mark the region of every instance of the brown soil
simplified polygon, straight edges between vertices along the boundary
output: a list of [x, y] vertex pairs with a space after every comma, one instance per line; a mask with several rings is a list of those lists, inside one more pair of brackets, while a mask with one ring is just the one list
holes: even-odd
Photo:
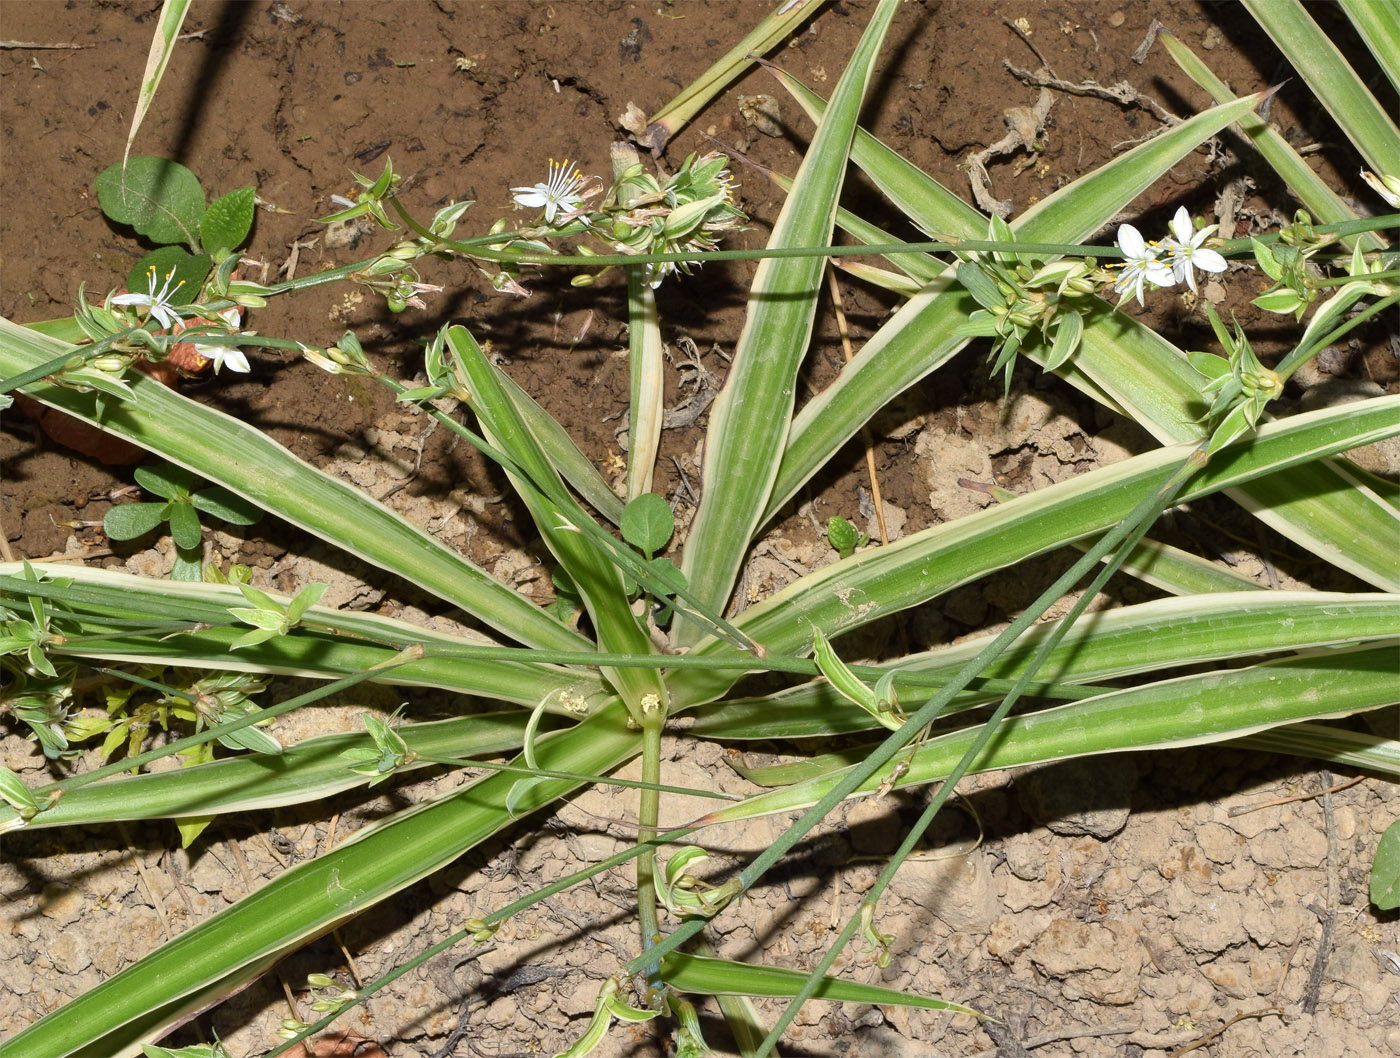
[[[1368, 908], [1365, 877], [1377, 837], [1394, 816], [1394, 787], [1372, 778], [1328, 797], [1232, 815], [1231, 808], [1330, 785], [1330, 773], [1303, 763], [1222, 749], [1097, 761], [1086, 771], [993, 776], [964, 786], [986, 833], [973, 853], [910, 862], [883, 906], [880, 928], [896, 936], [890, 970], [851, 955], [847, 974], [964, 1002], [1002, 1018], [1003, 1025], [882, 1008], [813, 1004], [795, 1024], [783, 1053], [813, 1055], [1113, 1054], [1167, 1054], [1243, 1013], [1203, 1054], [1249, 1056], [1400, 1054], [1396, 919]], [[653, 112], [726, 50], [767, 6], [729, 3], [199, 3], [134, 150], [181, 160], [215, 193], [251, 183], [274, 212], [260, 212], [248, 254], [275, 274], [296, 253], [298, 274], [358, 259], [389, 241], [376, 231], [334, 242], [313, 218], [390, 155], [420, 216], [452, 198], [477, 200], [460, 231], [483, 230], [511, 209], [508, 187], [536, 182], [552, 156], [601, 173], [627, 102]], [[460, 774], [214, 827], [188, 852], [162, 827], [8, 836], [0, 869], [8, 926], [0, 935], [0, 1040], [315, 850], [392, 808], [466, 781]], [[68, 314], [80, 283], [96, 293], [115, 287], [144, 250], [97, 209], [92, 179], [120, 156], [158, 4], [5, 1], [0, 38], [85, 45], [84, 49], [0, 51], [7, 206], [0, 219], [1, 313], [22, 323]], [[334, 380], [302, 361], [260, 352], [249, 375], [185, 382], [183, 391], [260, 426], [303, 458], [354, 481], [531, 596], [549, 596], [525, 516], [484, 461], [377, 392]], [[427, 264], [424, 278], [448, 289], [398, 318], [344, 286], [320, 288], [253, 314], [256, 330], [324, 346], [352, 328], [376, 360], [415, 375], [419, 339], [450, 319], [463, 321], [602, 466], [614, 456], [627, 393], [624, 287], [615, 279], [578, 291], [553, 274], [531, 278], [528, 301], [509, 300], [461, 265]], [[378, 996], [349, 1021], [391, 1055], [553, 1053], [580, 1031], [602, 978], [636, 946], [625, 877], [610, 875], [519, 916], [482, 958], [447, 953]], [[1055, 381], [1021, 368], [1010, 415], [976, 348], [903, 399], [874, 448], [891, 524], [909, 533], [987, 502], [957, 486], [959, 477], [1036, 488], [1148, 443]], [[970, 199], [960, 160], [1003, 135], [1003, 111], [1036, 99], [1001, 63], [1033, 67], [1037, 58], [993, 8], [951, 1], [904, 6], [863, 122], [897, 151]], [[424, 884], [280, 968], [294, 990], [312, 970], [371, 979], [489, 908], [620, 846], [599, 818], [628, 814], [632, 803], [597, 790]], [[1154, 15], [1195, 48], [1241, 94], [1285, 79], [1278, 55], [1240, 9], [1191, 4], [1031, 3], [1004, 14], [1028, 20], [1031, 44], [1061, 79], [1128, 83], [1177, 114], [1206, 102], [1157, 47], [1140, 66], [1130, 59]], [[801, 967], [814, 961], [869, 884], [915, 802], [857, 804], [714, 930], [721, 954]], [[0, 431], [0, 528], [16, 557], [55, 556], [156, 574], [170, 569], [170, 547], [109, 543], [99, 521], [132, 478], [57, 447], [13, 412]], [[1057, 97], [1036, 165], [992, 164], [993, 191], [1019, 211], [1158, 127], [1150, 111], [1080, 96]], [[213, 535], [213, 556], [249, 563], [273, 587], [332, 581], [329, 603], [402, 615], [427, 602], [281, 525]], [[711, 146], [792, 173], [811, 128], [762, 72], [752, 72], [669, 145], [670, 162]], [[758, 597], [831, 557], [816, 525], [839, 512], [874, 530], [862, 446], [853, 443], [757, 550], [746, 584]], [[1191, 155], [1133, 208], [1158, 228], [1180, 203], [1210, 217], [1229, 187], [1244, 187], [1232, 235], [1264, 228], [1292, 209], [1260, 166], [1224, 151]], [[751, 263], [708, 267], [659, 295], [667, 341], [693, 338], [706, 368], [721, 376], [740, 327]], [[952, 594], [878, 634], [890, 641], [943, 642], [997, 623], [1029, 602], [1050, 573], [1021, 571]], [[1178, 521], [1186, 546], [1217, 524], [1249, 541], [1224, 557], [1279, 584], [1338, 584], [1228, 505], [1209, 504]], [[829, 90], [866, 21], [867, 4], [829, 6], [773, 58], [816, 88]], [[1274, 101], [1270, 118], [1295, 144], [1319, 143], [1318, 170], [1342, 192], [1356, 194], [1355, 162], [1295, 78]], [[266, 1050], [287, 1007], [272, 979], [200, 1020], [241, 1055]], [[656, 488], [668, 496], [694, 482], [703, 421], [665, 434]], [[667, 781], [744, 789], [716, 748], [677, 744]], [[1395, 389], [1396, 358], [1375, 332], [1323, 365]], [[752, 228], [731, 245], [761, 246], [783, 200], [758, 170], [736, 166]], [[714, 867], [726, 871], [770, 843], [785, 821], [760, 821], [717, 839]], [[1163, 297], [1152, 322], [1188, 349], [1209, 344], [1203, 313]], [[893, 307], [890, 299], [847, 283], [845, 309], [857, 347]], [[828, 314], [802, 384], [810, 395], [838, 371], [842, 348]], [[1262, 353], [1278, 352], [1291, 333], [1247, 306], [1253, 290], [1229, 295]], [[46, 762], [14, 731], [0, 743], [4, 764], [38, 781]], [[856, 177], [847, 204], [899, 234], [914, 237]], [[792, 133], [758, 129], [737, 96], [770, 95]], [[600, 1054], [660, 1054], [656, 1037], [616, 1032]], [[349, 722], [329, 709], [278, 731], [285, 741]], [[1104, 790], [1102, 799], [1055, 803], [1053, 787]], [[354, 706], [398, 704], [388, 691], [358, 696]], [[1124, 602], [1147, 597], [1127, 581], [1111, 589]], [[415, 716], [443, 706], [415, 699]]]

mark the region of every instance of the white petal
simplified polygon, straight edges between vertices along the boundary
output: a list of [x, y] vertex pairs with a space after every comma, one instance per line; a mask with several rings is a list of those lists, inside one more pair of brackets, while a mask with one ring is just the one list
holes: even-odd
[[1142, 236], [1134, 226], [1125, 224], [1120, 226], [1117, 241], [1119, 247], [1129, 259], [1140, 259], [1145, 255], [1146, 245]]
[[1190, 244], [1192, 240], [1193, 231], [1190, 217], [1184, 206], [1178, 208], [1169, 226], [1172, 233], [1178, 242]]
[[208, 347], [209, 351], [214, 354], [209, 358], [213, 360], [215, 373], [218, 373], [219, 369], [226, 366], [232, 371], [247, 374], [250, 370], [250, 366], [242, 350], [236, 347], [228, 346], [220, 346], [218, 347]]
[[1197, 248], [1191, 256], [1191, 263], [1201, 270], [1214, 273], [1223, 272], [1227, 266], [1226, 260], [1217, 252], [1211, 249]]
[[180, 321], [180, 316], [172, 308], [158, 302], [153, 302], [150, 307], [150, 315], [156, 319], [167, 329], [174, 329]]
[[546, 205], [551, 199], [547, 188], [542, 185], [531, 187], [512, 188], [514, 202], [526, 208], [539, 208]]
[[110, 303], [125, 306], [149, 306], [153, 304], [153, 299], [149, 294], [133, 293], [128, 293], [113, 297]]
[[1200, 247], [1217, 229], [1219, 225], [1207, 225], [1195, 233], [1191, 240], [1192, 247]]

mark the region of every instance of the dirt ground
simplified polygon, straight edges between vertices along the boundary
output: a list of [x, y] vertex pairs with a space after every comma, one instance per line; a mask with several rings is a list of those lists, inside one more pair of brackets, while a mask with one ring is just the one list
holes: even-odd
[[[1319, 797], [1351, 772], [1226, 748], [1116, 758], [968, 781], [960, 790], [985, 832], [972, 852], [970, 815], [953, 812], [928, 853], [902, 869], [879, 919], [897, 954], [888, 971], [850, 954], [846, 975], [938, 995], [996, 1015], [1003, 1025], [887, 1008], [812, 1003], [793, 1025], [784, 1055], [1167, 1055], [1200, 1040], [1218, 1058], [1400, 1054], [1398, 920], [1368, 907], [1367, 874], [1378, 836], [1396, 816], [1395, 786], [1371, 777]], [[601, 173], [629, 101], [652, 113], [732, 45], [767, 5], [717, 2], [275, 2], [198, 2], [135, 150], [181, 160], [215, 193], [254, 183], [263, 204], [247, 254], [275, 276], [355, 261], [388, 242], [377, 232], [328, 232], [311, 220], [390, 156], [420, 216], [454, 198], [476, 200], [459, 232], [477, 232], [512, 210], [508, 188], [541, 180], [552, 157]], [[297, 862], [386, 812], [468, 780], [460, 773], [214, 825], [187, 851], [169, 826], [6, 835], [0, 867], [0, 1040]], [[1038, 97], [1002, 65], [1047, 66], [1065, 80], [1125, 81], [1170, 113], [1187, 115], [1206, 101], [1158, 48], [1132, 60], [1154, 17], [1177, 33], [1241, 94], [1284, 80], [1290, 72], [1242, 9], [1215, 5], [1028, 1], [1008, 8], [930, 0], [901, 9], [862, 122], [895, 149], [971, 201], [963, 160], [1003, 135], [1002, 112]], [[0, 216], [0, 313], [23, 324], [68, 314], [79, 288], [112, 290], [144, 249], [102, 218], [92, 184], [120, 156], [158, 4], [4, 0], [0, 39], [82, 45], [79, 50], [0, 50], [6, 208]], [[304, 459], [354, 482], [533, 598], [550, 597], [525, 515], [482, 459], [385, 397], [274, 353], [251, 353], [252, 373], [186, 383], [184, 392], [260, 426]], [[423, 277], [447, 290], [397, 318], [343, 285], [314, 289], [253, 314], [256, 330], [324, 346], [351, 327], [378, 362], [419, 370], [417, 339], [451, 319], [464, 322], [600, 465], [615, 465], [627, 397], [625, 286], [617, 280], [579, 291], [554, 274], [529, 278], [529, 300], [507, 299], [461, 264], [427, 263]], [[551, 1054], [581, 1032], [602, 979], [636, 947], [626, 875], [608, 875], [517, 916], [480, 958], [448, 951], [373, 999], [348, 1020], [386, 1055]], [[1151, 446], [1147, 438], [1054, 380], [1020, 368], [1008, 410], [976, 347], [900, 400], [872, 441], [892, 535], [915, 531], [988, 503], [960, 478], [1034, 489]], [[240, 1056], [268, 1050], [311, 970], [367, 981], [516, 894], [618, 850], [626, 835], [598, 821], [634, 807], [596, 789], [471, 856], [284, 963], [277, 972], [198, 1020]], [[712, 931], [719, 954], [805, 968], [819, 957], [920, 805], [916, 796], [855, 804]], [[131, 491], [131, 471], [63, 450], [13, 411], [0, 428], [0, 533], [15, 557], [68, 559], [157, 575], [171, 568], [169, 543], [116, 545], [101, 533], [102, 514]], [[668, 162], [716, 145], [732, 154], [751, 228], [728, 245], [761, 246], [783, 200], [756, 165], [792, 173], [811, 127], [762, 72], [752, 72], [669, 145]], [[1033, 165], [1008, 157], [989, 165], [993, 191], [1017, 212], [1160, 127], [1151, 108], [1058, 94]], [[333, 585], [325, 603], [397, 615], [438, 616], [429, 601], [271, 521], [245, 532], [212, 534], [210, 557], [254, 566], [258, 583], [289, 591], [315, 579]], [[1182, 204], [1243, 234], [1285, 221], [1293, 207], [1229, 136], [1187, 158], [1132, 208], [1152, 228]], [[838, 513], [874, 530], [862, 444], [855, 441], [757, 547], [745, 583], [755, 599], [833, 557], [817, 527]], [[681, 338], [718, 379], [740, 330], [751, 263], [712, 266], [659, 292], [665, 339], [676, 348], [668, 406], [694, 395]], [[1178, 512], [1166, 537], [1277, 586], [1356, 587], [1221, 501]], [[870, 634], [869, 642], [944, 643], [999, 624], [1028, 603], [1068, 559], [968, 586]], [[829, 91], [866, 21], [869, 4], [833, 3], [771, 57], [811, 85]], [[1293, 79], [1267, 115], [1343, 195], [1360, 193], [1345, 142]], [[1395, 345], [1375, 327], [1321, 365], [1321, 371], [1397, 390]], [[696, 483], [703, 418], [665, 433], [655, 489], [670, 497]], [[676, 741], [666, 781], [744, 791], [717, 746]], [[394, 709], [398, 695], [377, 690], [276, 728], [284, 742], [338, 728], [364, 705]], [[761, 820], [716, 836], [714, 867], [728, 871], [771, 843], [785, 820]], [[1208, 347], [1203, 311], [1163, 296], [1147, 318], [1186, 348]], [[847, 282], [844, 306], [857, 347], [893, 308], [891, 299]], [[1291, 333], [1250, 308], [1253, 278], [1223, 294], [1266, 356]], [[834, 377], [843, 355], [828, 313], [801, 384], [809, 395]], [[13, 729], [0, 740], [0, 761], [35, 782], [54, 769]], [[915, 236], [854, 176], [848, 205], [899, 234]], [[660, 1055], [658, 1038], [616, 1030], [599, 1054]], [[1152, 591], [1126, 579], [1109, 590], [1116, 603], [1147, 599]], [[455, 704], [415, 696], [412, 716], [444, 716]], [[712, 1043], [724, 1039], [714, 1010], [704, 1020]]]

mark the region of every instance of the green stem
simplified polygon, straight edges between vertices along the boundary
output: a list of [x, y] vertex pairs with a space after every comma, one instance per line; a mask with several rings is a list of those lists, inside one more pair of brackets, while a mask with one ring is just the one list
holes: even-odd
[[42, 379], [61, 370], [76, 357], [87, 363], [105, 353], [113, 344], [130, 336], [143, 328], [129, 328], [100, 341], [68, 351], [23, 372], [0, 381], [0, 394], [4, 394]]
[[[661, 735], [666, 721], [665, 711], [659, 705], [650, 711], [644, 711], [642, 722], [642, 781], [648, 785], [642, 788], [639, 800], [639, 838], [644, 842], [653, 841], [658, 834]], [[656, 851], [654, 847], [643, 852], [636, 860], [638, 915], [644, 958], [661, 940], [654, 881], [656, 869]], [[650, 987], [661, 987], [659, 957], [647, 961], [644, 968]]]
[[1339, 287], [1358, 282], [1367, 282], [1400, 279], [1400, 268], [1376, 273], [1369, 273], [1364, 276], [1343, 276], [1314, 280], [1313, 285], [1320, 288]]
[[673, 786], [641, 780], [628, 780], [617, 778], [600, 778], [596, 775], [518, 766], [466, 757], [419, 754], [416, 760], [456, 767], [469, 767], [511, 773], [518, 773], [525, 776], [561, 779], [571, 781], [591, 783], [595, 785], [631, 788], [658, 793], [666, 792], [680, 795], [739, 802], [745, 799], [743, 795], [725, 793], [717, 791]]
[[[1285, 381], [1304, 363], [1325, 347], [1333, 343], [1356, 327], [1400, 302], [1400, 292], [1372, 304], [1331, 331], [1297, 347], [1285, 357], [1275, 370], [1281, 381]], [[1338, 297], [1346, 296], [1347, 291], [1343, 291]], [[1357, 296], [1364, 296], [1365, 291], [1361, 291]]]
[[[646, 263], [727, 261], [810, 256], [842, 257], [921, 252], [930, 253], [956, 251], [999, 252], [1124, 258], [1118, 245], [1102, 246], [1060, 243], [983, 240], [949, 240], [834, 247], [793, 247], [684, 253], [561, 255], [485, 247], [481, 244], [488, 240], [496, 244], [508, 242], [514, 233], [457, 241], [440, 239], [412, 217], [396, 198], [388, 199], [407, 226], [422, 238], [435, 241], [435, 249], [463, 254], [481, 260], [515, 264], [577, 266], [593, 268], [638, 266]], [[1400, 228], [1400, 213], [1374, 218], [1315, 226], [1317, 232], [1343, 236], [1360, 232]], [[1218, 251], [1225, 255], [1251, 252], [1250, 238], [1226, 240]], [[583, 232], [581, 227], [577, 232], [569, 230], [546, 233], [548, 237], [562, 237]], [[1263, 242], [1277, 242], [1276, 233], [1258, 238]]]

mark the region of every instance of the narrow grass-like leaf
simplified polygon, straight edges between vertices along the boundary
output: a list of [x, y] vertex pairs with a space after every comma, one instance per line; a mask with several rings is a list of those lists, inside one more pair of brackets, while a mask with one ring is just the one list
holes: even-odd
[[148, 110], [175, 48], [178, 36], [190, 4], [190, 0], [164, 0], [148, 56], [124, 151], [123, 162], [128, 157], [133, 142]]
[[[595, 671], [528, 662], [450, 656], [452, 649], [496, 646], [487, 639], [440, 632], [384, 616], [314, 607], [303, 616], [303, 627], [269, 641], [228, 653], [229, 644], [245, 631], [227, 612], [245, 601], [235, 586], [163, 581], [88, 567], [35, 564], [33, 569], [47, 577], [61, 577], [72, 584], [48, 597], [60, 603], [62, 612], [95, 619], [79, 633], [70, 633], [54, 652], [69, 656], [329, 678], [373, 668], [412, 643], [427, 645], [430, 656], [398, 666], [382, 679], [397, 685], [428, 686], [528, 705], [550, 695], [566, 692], [581, 703], [602, 694], [605, 686]], [[24, 591], [22, 581], [11, 580], [21, 567], [0, 563], [0, 594]], [[158, 615], [170, 620], [149, 625], [148, 618]]]
[[[884, 258], [921, 286], [942, 274], [947, 265], [926, 253], [884, 253]], [[837, 226], [863, 243], [870, 245], [890, 245], [900, 242], [895, 237], [855, 214], [843, 208], [838, 208], [836, 218]], [[771, 173], [771, 178], [786, 193], [791, 193], [793, 182], [791, 178], [779, 173]], [[849, 259], [832, 258], [833, 262], [842, 269], [855, 272], [857, 265]], [[858, 129], [857, 136], [865, 134]]]
[[1400, 780], [1400, 740], [1351, 730], [1317, 722], [1302, 722], [1251, 734], [1231, 743], [1254, 750], [1328, 760], [1341, 765], [1361, 768]]
[[[115, 821], [250, 812], [312, 801], [365, 785], [366, 778], [351, 771], [342, 753], [373, 744], [362, 732], [321, 736], [287, 747], [279, 755], [242, 755], [192, 767], [113, 779], [84, 786], [64, 795], [50, 810], [35, 817], [26, 829], [39, 829], [75, 825], [104, 825]], [[523, 711], [511, 711], [419, 724], [404, 725], [395, 729], [415, 754], [440, 757], [466, 757], [478, 754], [495, 754], [518, 749], [528, 717]], [[400, 769], [405, 772], [430, 766], [434, 762], [418, 760]]]
[[627, 269], [628, 288], [630, 405], [626, 483], [626, 497], [628, 501], [650, 492], [659, 447], [664, 407], [664, 357], [655, 294], [640, 268]]
[[[563, 491], [557, 472], [499, 384], [488, 360], [465, 329], [453, 326], [447, 331], [447, 340], [470, 385], [470, 403], [491, 443], [505, 451], [536, 486], [532, 489], [521, 488], [518, 474], [511, 475], [541, 534], [582, 595], [598, 637], [598, 647], [607, 652], [648, 654], [654, 651], [650, 639], [631, 611], [620, 571], [580, 529], [591, 517]], [[645, 700], [665, 706], [666, 692], [657, 670], [605, 667], [606, 678], [622, 693], [634, 716], [639, 718]], [[559, 496], [558, 503], [548, 497]]]
[[[1226, 591], [1264, 591], [1265, 586], [1214, 561], [1154, 540], [1143, 540], [1123, 562], [1121, 570], [1144, 582], [1179, 596], [1186, 596]], [[1093, 541], [1080, 541], [1075, 546], [1086, 549]]]
[[763, 55], [821, 8], [820, 0], [784, 0], [737, 44], [651, 118], [647, 132], [647, 146], [658, 152], [667, 141], [727, 85], [746, 71], [753, 61], [753, 55]]
[[1393, 5], [1371, 0], [1341, 0], [1339, 4], [1396, 91], [1400, 93], [1400, 20]]
[[[1265, 590], [1264, 586], [1239, 573], [1208, 559], [1151, 539], [1145, 539], [1122, 561], [1121, 570], [1145, 582], [1177, 595], [1188, 595], [1227, 591], [1252, 590]], [[991, 494], [1003, 502], [1014, 497], [1018, 493], [994, 487]], [[1080, 541], [1075, 544], [1082, 549], [1090, 546], [1090, 541]]]
[[503, 371], [496, 367], [495, 372], [501, 385], [554, 467], [569, 485], [604, 518], [615, 525], [619, 523], [624, 503], [612, 490], [594, 465], [554, 418], [546, 412], [517, 384]]
[[[747, 317], [724, 386], [711, 411], [701, 501], [690, 530], [681, 569], [701, 600], [720, 611], [729, 599], [740, 566], [776, 476], [791, 419], [797, 370], [808, 347], [824, 261], [815, 257], [765, 258], [758, 266], [750, 292]], [[846, 68], [795, 180], [793, 191], [774, 226], [769, 247], [816, 247], [829, 243], [856, 119], [880, 49], [899, 3], [882, 0]], [[681, 642], [694, 642], [702, 632], [692, 621], [679, 621], [675, 636]]]
[[[1386, 637], [1400, 625], [1400, 594], [1237, 591], [1200, 598], [1170, 598], [1081, 616], [1045, 661], [1038, 677], [1057, 684], [1096, 683], [1196, 663], [1207, 663], [1284, 651], [1295, 651]], [[844, 702], [826, 681], [815, 681], [759, 698], [732, 699], [696, 709], [691, 732], [702, 737], [740, 740], [813, 737], [875, 728], [868, 713]], [[928, 689], [900, 679], [915, 674], [940, 681], [950, 679], [991, 641], [989, 635], [905, 657], [880, 669], [896, 672], [895, 687], [905, 704], [927, 697]], [[1009, 681], [1019, 676], [1054, 625], [1038, 625], [984, 671], [983, 678]], [[949, 714], [996, 700], [998, 693], [971, 689], [944, 711]]]
[[1393, 119], [1379, 104], [1333, 42], [1325, 35], [1298, 0], [1244, 0], [1244, 4], [1368, 163], [1377, 173], [1400, 174], [1400, 130]]

